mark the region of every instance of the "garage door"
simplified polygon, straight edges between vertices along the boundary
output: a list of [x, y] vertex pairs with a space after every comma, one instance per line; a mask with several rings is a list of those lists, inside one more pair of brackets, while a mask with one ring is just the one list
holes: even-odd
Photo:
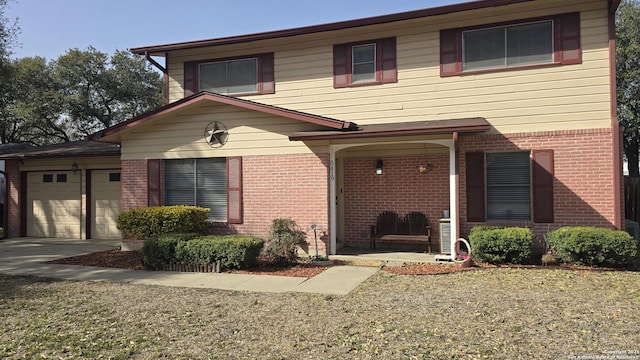
[[38, 237], [50, 237], [79, 239], [81, 235], [81, 194], [80, 175], [62, 171], [63, 172], [34, 172], [28, 174], [27, 203], [27, 236]]
[[91, 233], [91, 237], [95, 239], [121, 239], [121, 235], [116, 225], [117, 218], [121, 210], [121, 193], [120, 170], [96, 170], [91, 173], [92, 186], [91, 184], [92, 194], [92, 211], [93, 217]]

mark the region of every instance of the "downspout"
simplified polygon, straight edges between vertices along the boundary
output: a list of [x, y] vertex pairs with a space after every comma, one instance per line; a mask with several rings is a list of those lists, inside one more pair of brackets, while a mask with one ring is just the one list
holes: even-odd
[[613, 157], [613, 163], [612, 165], [614, 177], [614, 226], [618, 229], [624, 229], [624, 214], [625, 212], [623, 198], [623, 187], [622, 160], [621, 150], [622, 145], [621, 134], [623, 130], [619, 124], [617, 114], [617, 104], [616, 65], [616, 40], [615, 17], [616, 12], [621, 0], [610, 0], [609, 4], [608, 21], [609, 48], [610, 88], [610, 110], [611, 126], [613, 141], [613, 147], [612, 151]]
[[168, 73], [166, 65], [168, 62], [168, 53], [165, 53], [165, 66], [163, 66], [156, 61], [151, 56], [147, 50], [144, 55], [146, 60], [162, 72], [163, 76], [163, 97], [164, 105], [169, 104], [169, 98], [168, 93], [169, 95], [168, 82]]

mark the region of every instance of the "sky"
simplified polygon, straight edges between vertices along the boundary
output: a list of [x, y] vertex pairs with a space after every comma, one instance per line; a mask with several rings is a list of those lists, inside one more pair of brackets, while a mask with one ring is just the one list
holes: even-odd
[[18, 44], [13, 50], [13, 58], [40, 56], [52, 61], [72, 48], [84, 50], [91, 46], [107, 54], [138, 47], [215, 38], [314, 25], [427, 8], [468, 1], [464, 0], [397, 0], [393, 1], [373, 0], [235, 0], [231, 1], [211, 0], [10, 0], [5, 12], [5, 18], [17, 21], [21, 31], [18, 37]]

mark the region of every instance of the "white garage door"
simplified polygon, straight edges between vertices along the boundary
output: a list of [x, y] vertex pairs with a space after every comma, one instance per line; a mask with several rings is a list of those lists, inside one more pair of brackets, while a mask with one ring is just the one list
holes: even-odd
[[38, 237], [50, 237], [79, 239], [81, 235], [81, 194], [80, 173], [62, 172], [34, 172], [28, 174], [27, 203], [27, 236]]
[[120, 170], [97, 170], [91, 172], [91, 177], [92, 183], [91, 187], [92, 191], [92, 211], [93, 217], [92, 222], [91, 237], [95, 239], [121, 239], [121, 234], [116, 225], [117, 218], [121, 211], [121, 193]]

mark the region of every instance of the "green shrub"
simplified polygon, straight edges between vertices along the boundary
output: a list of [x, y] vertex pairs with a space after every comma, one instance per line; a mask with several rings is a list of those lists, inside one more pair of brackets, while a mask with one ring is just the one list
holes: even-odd
[[269, 230], [268, 239], [265, 250], [265, 256], [267, 260], [275, 264], [284, 265], [293, 263], [297, 258], [297, 247], [306, 243], [306, 233], [299, 228], [294, 220], [287, 218], [278, 218], [273, 220]]
[[145, 240], [142, 248], [143, 254], [143, 263], [146, 269], [153, 270], [161, 270], [163, 265], [177, 262], [176, 261], [176, 246], [181, 242], [185, 242], [193, 239], [200, 235], [196, 233], [176, 233], [172, 234], [164, 234]]
[[563, 227], [547, 233], [547, 240], [552, 250], [565, 262], [571, 262], [581, 265], [618, 267], [630, 265], [637, 253], [637, 241], [627, 233], [623, 231], [593, 227]]
[[487, 262], [495, 264], [500, 263], [508, 263], [521, 264], [530, 260], [533, 247], [533, 236], [530, 229], [517, 227], [493, 227], [480, 226], [472, 228], [469, 238], [473, 256]]
[[257, 259], [264, 245], [264, 240], [256, 237], [237, 235], [232, 235], [228, 236], [210, 236], [202, 237], [185, 242], [178, 243], [176, 247], [176, 259], [178, 263], [196, 265], [210, 264], [220, 261], [222, 268], [245, 268], [253, 266], [257, 263]]
[[202, 233], [206, 229], [207, 221], [209, 214], [209, 209], [192, 206], [186, 206], [178, 205], [176, 206], [144, 207], [123, 212], [118, 217], [117, 222], [117, 226], [122, 232], [123, 238], [128, 239], [139, 239], [144, 240], [149, 239], [160, 234], [171, 233]]

